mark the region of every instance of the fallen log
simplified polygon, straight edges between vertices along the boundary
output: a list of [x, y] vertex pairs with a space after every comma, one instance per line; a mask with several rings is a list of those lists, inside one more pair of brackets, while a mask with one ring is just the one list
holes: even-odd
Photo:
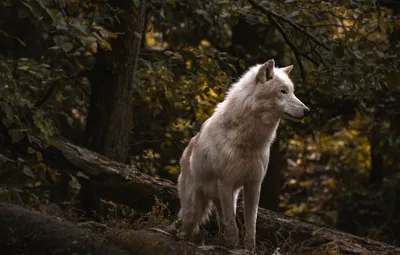
[[70, 165], [67, 170], [76, 172], [80, 171], [86, 175], [87, 179], [81, 177], [82, 186], [88, 190], [91, 194], [130, 206], [135, 209], [146, 212], [151, 210], [156, 201], [156, 198], [168, 203], [172, 214], [176, 214], [179, 207], [179, 200], [177, 196], [175, 184], [168, 180], [158, 180], [146, 174], [139, 171], [135, 167], [113, 161], [99, 154], [65, 141], [59, 140], [53, 140], [51, 149], [53, 153], [46, 153], [47, 157], [52, 157], [51, 159], [47, 158], [46, 161], [51, 161], [60, 168], [65, 168], [66, 165]]
[[400, 254], [400, 248], [366, 238], [360, 237], [339, 231], [328, 227], [315, 224], [296, 218], [276, 213], [259, 207], [257, 226], [257, 236], [260, 241], [265, 240], [275, 241], [274, 243], [278, 245], [284, 243], [289, 243], [300, 248], [306, 254], [336, 254], [367, 255], [391, 255]]
[[172, 235], [157, 229], [131, 230], [106, 229], [101, 233], [94, 232], [89, 229], [80, 227], [72, 223], [56, 217], [43, 214], [22, 207], [17, 205], [6, 203], [0, 203], [0, 243], [2, 254], [107, 254], [124, 255], [133, 254], [137, 255], [160, 254], [202, 254], [206, 255], [210, 254], [244, 254], [239, 251], [232, 252], [222, 247], [212, 246], [205, 246], [201, 247], [178, 240]]
[[[109, 160], [103, 156], [67, 142], [61, 141], [54, 141], [53, 145], [77, 171], [82, 171], [89, 177], [89, 181], [95, 183], [96, 191], [99, 195], [116, 202], [126, 204], [136, 209], [146, 210], [150, 210], [155, 201], [154, 197], [156, 196], [164, 202], [168, 202], [170, 211], [176, 213], [179, 208], [179, 201], [175, 185], [171, 182], [166, 180], [157, 180], [139, 171], [135, 168]], [[310, 223], [306, 221], [260, 208], [257, 223], [257, 238], [259, 242], [272, 242], [276, 247], [283, 243], [291, 242], [295, 245], [301, 244], [304, 249], [309, 249], [309, 254], [323, 254], [328, 250], [335, 250], [339, 254], [364, 254], [368, 255], [391, 254], [400, 254], [400, 248], [383, 243], [345, 233], [323, 226]], [[242, 212], [239, 208], [239, 218], [242, 218]], [[310, 251], [319, 251], [316, 253]]]
[[49, 217], [33, 211], [30, 211], [20, 206], [6, 203], [0, 203], [0, 240], [3, 254], [86, 254], [90, 253], [95, 254], [130, 254], [114, 245], [107, 243], [104, 237], [93, 234], [86, 230], [78, 228], [72, 224], [55, 217]]

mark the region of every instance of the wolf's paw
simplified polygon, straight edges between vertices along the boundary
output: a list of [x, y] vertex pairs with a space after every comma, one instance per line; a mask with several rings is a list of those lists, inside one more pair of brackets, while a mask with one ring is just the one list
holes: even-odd
[[224, 246], [230, 249], [236, 249], [238, 246], [238, 242], [237, 242], [233, 240], [224, 240], [223, 245]]
[[255, 243], [255, 237], [253, 236], [245, 235], [244, 241], [243, 245], [244, 243], [244, 248], [249, 251], [254, 251], [256, 246]]
[[190, 237], [186, 232], [182, 231], [177, 231], [176, 236], [180, 239], [187, 241], [188, 241]]
[[224, 235], [222, 238], [223, 242], [222, 240], [224, 246], [230, 249], [234, 249], [238, 247], [239, 243], [239, 236], [237, 235]]
[[181, 220], [179, 219], [175, 221], [171, 224], [166, 227], [165, 230], [166, 231], [171, 234], [175, 235], [180, 231], [181, 227], [182, 223], [181, 225]]

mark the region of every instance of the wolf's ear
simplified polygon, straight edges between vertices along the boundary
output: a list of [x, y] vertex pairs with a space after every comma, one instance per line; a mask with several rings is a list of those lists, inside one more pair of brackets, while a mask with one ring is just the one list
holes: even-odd
[[293, 65], [289, 65], [291, 66], [287, 66], [280, 69], [285, 72], [287, 74], [289, 74], [293, 68]]
[[257, 82], [262, 83], [268, 80], [273, 78], [274, 73], [275, 61], [272, 59], [270, 59], [260, 67], [256, 77]]

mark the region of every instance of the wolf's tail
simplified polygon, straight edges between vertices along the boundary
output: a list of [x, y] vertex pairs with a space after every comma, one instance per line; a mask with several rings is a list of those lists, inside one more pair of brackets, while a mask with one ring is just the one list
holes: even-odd
[[196, 188], [196, 184], [191, 172], [191, 163], [190, 159], [194, 149], [195, 149], [198, 142], [199, 133], [191, 139], [181, 158], [180, 163], [181, 172], [178, 179], [178, 192], [181, 204], [181, 209], [178, 215], [178, 217], [182, 219], [182, 230], [186, 235], [189, 240], [195, 239], [199, 229], [199, 225], [207, 221], [212, 209], [211, 201], [205, 197], [203, 191]]
[[[197, 141], [198, 133], [197, 135], [193, 137], [190, 141], [188, 145], [185, 149], [180, 160], [180, 174], [178, 178], [178, 183], [177, 187], [179, 196], [181, 201], [181, 207], [182, 205], [186, 199], [184, 198], [186, 197], [184, 193], [189, 191], [187, 185], [190, 185], [190, 173], [190, 159], [194, 146]], [[178, 216], [181, 217], [181, 211]]]
[[180, 160], [180, 168], [181, 174], [187, 172], [190, 167], [190, 158], [194, 147], [197, 142], [198, 136], [198, 134], [192, 138], [191, 139], [188, 145], [184, 151]]

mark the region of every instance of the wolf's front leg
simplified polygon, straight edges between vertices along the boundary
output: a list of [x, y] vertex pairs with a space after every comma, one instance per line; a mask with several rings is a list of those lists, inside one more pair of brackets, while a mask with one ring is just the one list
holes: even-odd
[[245, 228], [245, 232], [244, 243], [245, 249], [252, 250], [255, 248], [256, 224], [257, 218], [258, 208], [260, 195], [261, 185], [262, 181], [248, 181], [244, 186], [244, 212]]
[[238, 245], [239, 241], [239, 233], [236, 222], [235, 213], [234, 196], [233, 183], [226, 183], [218, 180], [218, 188], [220, 203], [221, 205], [222, 217], [223, 232], [222, 236], [224, 245], [230, 248], [234, 248]]

